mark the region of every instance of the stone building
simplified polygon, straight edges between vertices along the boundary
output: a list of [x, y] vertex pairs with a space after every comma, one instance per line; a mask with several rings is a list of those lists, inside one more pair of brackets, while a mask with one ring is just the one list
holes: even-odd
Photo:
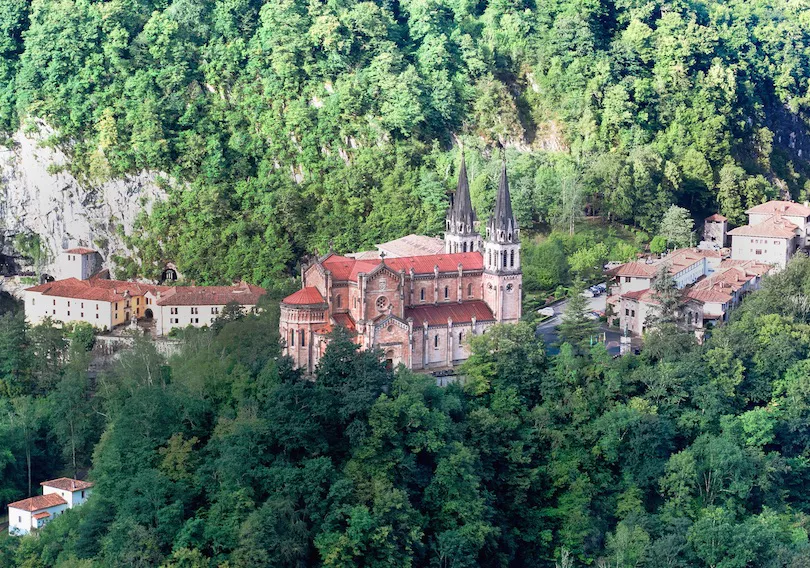
[[327, 254], [302, 270], [302, 289], [282, 300], [280, 326], [285, 353], [291, 356], [297, 367], [313, 373], [326, 348], [330, 332], [338, 325], [352, 332], [362, 348], [379, 348], [390, 366], [401, 364], [413, 369], [448, 368], [459, 364], [468, 358], [468, 337], [482, 333], [495, 322], [515, 323], [521, 318], [522, 279], [519, 231], [512, 209], [505, 164], [502, 169], [494, 211], [487, 223], [485, 236], [480, 235], [477, 217], [471, 203], [466, 168], [463, 158], [456, 191], [452, 197], [446, 220], [443, 253], [411, 256], [390, 256], [384, 252], [392, 248], [379, 245], [380, 254], [373, 257]]

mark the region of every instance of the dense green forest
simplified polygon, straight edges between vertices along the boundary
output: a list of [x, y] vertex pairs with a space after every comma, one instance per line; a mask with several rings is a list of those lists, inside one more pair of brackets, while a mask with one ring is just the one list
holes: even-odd
[[[500, 326], [472, 340], [472, 356], [465, 364], [466, 382], [439, 389], [431, 376], [387, 370], [376, 352], [359, 352], [346, 335], [336, 334], [318, 368], [316, 382], [301, 377], [279, 353], [276, 310], [271, 303], [261, 315], [232, 315], [209, 330], [189, 330], [183, 352], [166, 361], [148, 341], [138, 342], [113, 369], [89, 381], [82, 361], [89, 341], [79, 332], [67, 337], [50, 326], [28, 329], [17, 316], [0, 317], [0, 379], [6, 394], [0, 419], [0, 498], [7, 500], [26, 494], [26, 455], [33, 461], [37, 477], [89, 466], [96, 488], [90, 502], [55, 519], [35, 536], [0, 538], [0, 566], [43, 567], [354, 567], [591, 566], [613, 567], [800, 568], [810, 564], [807, 485], [810, 480], [810, 259], [803, 257], [767, 280], [703, 346], [670, 325], [648, 335], [643, 353], [612, 359], [601, 344], [589, 348], [582, 326], [564, 325], [560, 353], [550, 358], [528, 324]], [[42, 349], [53, 350], [44, 367]]]
[[[0, 129], [36, 128], [36, 117], [58, 130], [50, 140], [72, 156], [71, 168], [90, 183], [145, 168], [165, 172], [169, 197], [130, 237], [139, 257], [117, 260], [124, 273], [154, 276], [165, 260], [174, 260], [187, 277], [201, 283], [243, 278], [272, 287], [280, 275], [290, 274], [301, 254], [326, 249], [331, 239], [339, 253], [412, 232], [438, 232], [458, 165], [458, 141], [466, 144], [474, 201], [483, 218], [491, 204], [498, 161], [491, 156], [496, 145], [506, 145], [516, 210], [523, 227], [567, 226], [583, 210], [654, 232], [665, 209], [674, 202], [698, 215], [718, 209], [737, 223], [746, 207], [782, 190], [801, 200], [808, 196], [804, 165], [787, 148], [789, 130], [801, 132], [808, 101], [810, 29], [804, 4], [785, 0], [376, 0], [3, 0], [0, 4]], [[782, 120], [792, 125], [775, 136], [774, 124]]]

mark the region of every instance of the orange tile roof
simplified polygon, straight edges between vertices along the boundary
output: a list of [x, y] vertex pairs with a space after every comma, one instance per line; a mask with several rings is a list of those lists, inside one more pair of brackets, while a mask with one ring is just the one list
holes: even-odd
[[780, 213], [789, 216], [793, 216], [810, 217], [810, 207], [791, 201], [774, 200], [756, 206], [751, 208], [746, 211], [747, 214], [773, 214]]
[[408, 273], [412, 267], [416, 274], [430, 274], [434, 272], [434, 267], [438, 266], [439, 272], [457, 272], [460, 263], [463, 270], [470, 271], [483, 270], [483, 255], [479, 252], [469, 252], [465, 253], [440, 254], [394, 258], [385, 260], [386, 264], [397, 271], [403, 269]]
[[325, 300], [317, 288], [313, 287], [306, 287], [288, 296], [282, 300], [282, 304], [295, 305], [317, 305], [326, 304]]
[[196, 305], [211, 306], [224, 305], [233, 302], [243, 305], [255, 305], [265, 293], [265, 289], [243, 282], [230, 286], [181, 286], [171, 287], [157, 299], [155, 303], [162, 306], [191, 306]]
[[69, 254], [77, 254], [82, 255], [93, 254], [98, 251], [88, 248], [84, 247], [78, 247], [74, 248], [63, 251]]
[[739, 227], [728, 232], [733, 236], [748, 236], [761, 237], [784, 238], [788, 239], [794, 237], [797, 226], [783, 218], [778, 218], [775, 214], [762, 222], [754, 225], [747, 225]]
[[352, 331], [356, 329], [356, 326], [354, 321], [350, 314], [346, 313], [340, 313], [336, 314], [333, 314], [332, 317], [336, 324], [345, 328], [348, 330]]
[[61, 496], [53, 492], [52, 494], [36, 496], [8, 504], [8, 508], [14, 508], [29, 512], [33, 512], [60, 505], [66, 505], [67, 503]]
[[45, 481], [40, 483], [41, 486], [46, 486], [73, 492], [90, 488], [95, 485], [91, 482], [84, 481], [65, 477], [61, 477], [53, 480]]
[[42, 512], [34, 515], [33, 514], [33, 518], [38, 520], [52, 516], [47, 512]]
[[706, 218], [705, 221], [712, 222], [723, 222], [729, 220], [724, 216], [717, 213], [716, 213]]
[[477, 322], [484, 322], [495, 321], [495, 317], [487, 304], [479, 300], [467, 302], [420, 306], [405, 309], [405, 318], [413, 318], [414, 328], [422, 328], [425, 321], [430, 325], [446, 325], [449, 318], [455, 323], [470, 323], [474, 316]]
[[[438, 266], [440, 272], [457, 272], [459, 263], [465, 271], [483, 270], [483, 255], [479, 252], [441, 254], [388, 258], [384, 259], [385, 264], [396, 272], [403, 270], [409, 273], [412, 267], [415, 274], [430, 274], [434, 273], [434, 267]], [[336, 255], [331, 255], [321, 262], [322, 266], [331, 272], [333, 279], [337, 281], [357, 281], [359, 273], [369, 273], [379, 266], [383, 261], [379, 259], [363, 260]]]
[[167, 289], [169, 288], [133, 282], [99, 279], [79, 280], [75, 278], [69, 278], [35, 286], [27, 289], [26, 291], [41, 293], [46, 296], [60, 297], [110, 302], [121, 301], [126, 298], [126, 293], [132, 296], [145, 294], [149, 290]]

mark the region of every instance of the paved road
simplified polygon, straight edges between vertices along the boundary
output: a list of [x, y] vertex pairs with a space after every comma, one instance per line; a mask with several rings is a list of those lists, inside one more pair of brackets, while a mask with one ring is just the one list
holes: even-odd
[[[555, 315], [539, 324], [536, 329], [537, 334], [542, 337], [550, 354], [555, 354], [559, 351], [557, 346], [558, 340], [557, 328], [561, 321], [561, 317], [565, 310], [568, 301], [566, 300], [558, 304], [554, 305]], [[619, 354], [620, 348], [619, 342], [621, 335], [619, 331], [614, 328], [610, 328], [605, 324], [601, 324], [599, 329], [600, 333], [604, 333], [608, 348], [608, 352], [612, 354]], [[606, 308], [606, 303], [607, 295], [603, 294], [594, 298], [588, 298], [588, 311], [604, 312]]]

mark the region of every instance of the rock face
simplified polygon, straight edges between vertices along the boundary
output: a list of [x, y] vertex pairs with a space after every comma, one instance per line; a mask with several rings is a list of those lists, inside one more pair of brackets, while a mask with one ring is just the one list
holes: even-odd
[[57, 259], [62, 250], [78, 246], [86, 246], [98, 250], [109, 268], [112, 254], [125, 255], [128, 251], [119, 233], [120, 226], [129, 234], [138, 215], [143, 211], [150, 211], [154, 202], [165, 196], [155, 181], [159, 173], [149, 172], [92, 185], [80, 181], [68, 173], [61, 171], [68, 162], [68, 158], [58, 150], [41, 146], [41, 141], [53, 132], [40, 122], [40, 131], [34, 135], [18, 131], [7, 146], [0, 146], [0, 231], [4, 238], [4, 253], [11, 256], [9, 245], [13, 236], [22, 233], [34, 233], [39, 235], [48, 258], [40, 268], [42, 272], [57, 278], [61, 277]]

